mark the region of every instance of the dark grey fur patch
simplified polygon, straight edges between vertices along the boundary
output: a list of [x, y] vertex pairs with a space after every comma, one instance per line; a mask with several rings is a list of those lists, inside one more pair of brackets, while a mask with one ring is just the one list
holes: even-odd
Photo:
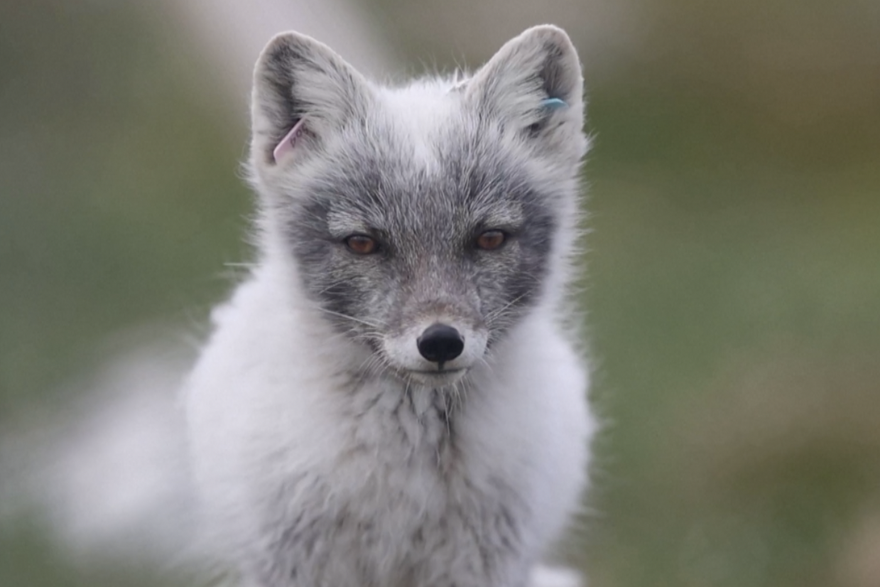
[[[403, 149], [382, 148], [396, 140], [389, 129], [370, 121], [371, 137], [359, 136], [353, 124], [337, 151], [327, 154], [327, 172], [312, 180], [306, 199], [284, 203], [288, 239], [299, 266], [304, 285], [314, 300], [334, 312], [354, 319], [335, 318], [339, 330], [370, 341], [378, 334], [398, 332], [427, 306], [449, 306], [476, 325], [488, 327], [491, 341], [496, 341], [539, 296], [559, 220], [552, 207], [562, 196], [530, 179], [516, 153], [504, 153], [492, 137], [501, 131], [487, 123], [471, 125], [476, 130], [452, 129], [436, 138], [436, 166], [424, 168]], [[349, 222], [353, 233], [367, 233], [381, 244], [378, 253], [362, 256], [350, 253], [342, 242], [345, 234], [333, 234], [330, 225]], [[510, 234], [507, 243], [497, 251], [478, 251], [474, 241], [482, 230], [499, 228]]]

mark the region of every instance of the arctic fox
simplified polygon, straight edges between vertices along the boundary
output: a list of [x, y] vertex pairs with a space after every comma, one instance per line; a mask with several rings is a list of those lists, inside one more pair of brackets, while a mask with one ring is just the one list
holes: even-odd
[[251, 178], [259, 199], [255, 236], [259, 256], [249, 277], [213, 316], [215, 329], [188, 381], [187, 408], [196, 475], [217, 552], [238, 569], [243, 584], [264, 587], [517, 587], [579, 584], [577, 574], [538, 566], [576, 508], [585, 481], [589, 439], [594, 426], [586, 404], [587, 370], [579, 352], [566, 293], [576, 253], [580, 162], [586, 151], [580, 62], [566, 33], [554, 26], [537, 26], [510, 41], [471, 77], [418, 80], [404, 87], [385, 87], [368, 81], [324, 44], [297, 33], [278, 34], [266, 47], [256, 64], [252, 102]]

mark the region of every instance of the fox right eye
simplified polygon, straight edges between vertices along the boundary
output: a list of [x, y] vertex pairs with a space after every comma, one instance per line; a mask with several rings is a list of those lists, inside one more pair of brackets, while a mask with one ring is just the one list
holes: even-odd
[[505, 232], [493, 229], [485, 231], [477, 237], [476, 246], [481, 249], [489, 251], [498, 249], [505, 243], [507, 236]]
[[364, 235], [352, 235], [347, 237], [343, 241], [349, 250], [354, 253], [360, 255], [367, 255], [376, 252], [378, 248], [378, 243], [371, 237]]

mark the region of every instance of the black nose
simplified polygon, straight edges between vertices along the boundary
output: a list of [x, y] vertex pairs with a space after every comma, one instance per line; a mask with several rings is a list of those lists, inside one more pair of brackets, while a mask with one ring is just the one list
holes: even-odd
[[429, 326], [417, 340], [417, 346], [420, 353], [427, 360], [438, 363], [441, 368], [443, 363], [454, 359], [460, 355], [464, 347], [464, 340], [460, 333], [453, 327], [438, 323]]

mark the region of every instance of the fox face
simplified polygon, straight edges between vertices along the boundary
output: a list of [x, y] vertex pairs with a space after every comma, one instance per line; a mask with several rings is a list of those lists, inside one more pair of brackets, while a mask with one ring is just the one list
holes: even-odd
[[277, 37], [266, 49], [257, 65], [253, 102], [252, 177], [262, 200], [261, 243], [267, 255], [289, 256], [305, 291], [319, 312], [343, 335], [371, 349], [377, 366], [406, 380], [435, 387], [451, 385], [467, 373], [523, 316], [541, 304], [549, 287], [560, 279], [573, 241], [578, 166], [587, 146], [583, 133], [582, 85], [577, 57], [565, 33], [552, 27], [536, 27], [505, 45], [491, 61], [466, 81], [422, 80], [402, 89], [372, 85], [321, 43], [293, 33]]

